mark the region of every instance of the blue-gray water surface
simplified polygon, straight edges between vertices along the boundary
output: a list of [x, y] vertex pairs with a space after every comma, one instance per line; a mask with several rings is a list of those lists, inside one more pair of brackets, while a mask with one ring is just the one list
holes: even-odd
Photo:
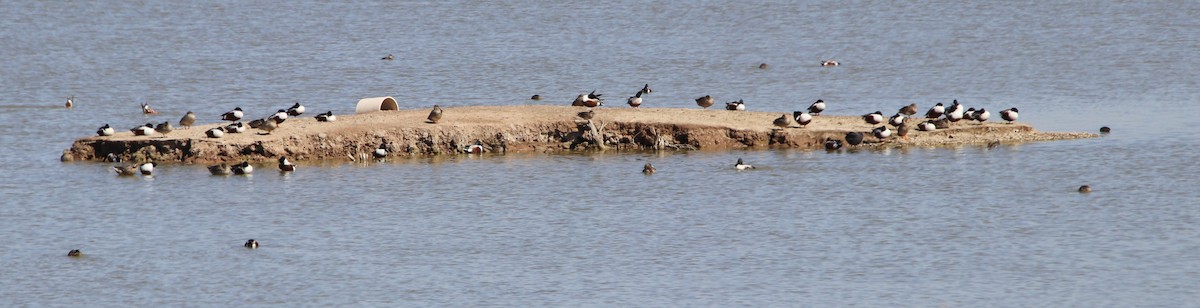
[[[1200, 1], [1045, 1], [1017, 2], [901, 1], [802, 2], [692, 1], [685, 2], [401, 1], [19, 1], [0, 2], [0, 273], [0, 306], [227, 306], [236, 305], [333, 306], [1193, 306], [1200, 301], [1200, 184], [1195, 117], [1200, 111]], [[575, 95], [596, 89], [616, 104], [648, 82], [654, 89], [645, 106], [695, 108], [692, 98], [711, 94], [719, 101], [745, 100], [752, 110], [791, 112], [821, 97], [831, 104], [827, 113], [849, 115], [957, 100], [994, 111], [1019, 106], [1022, 120], [1044, 131], [1090, 131], [1110, 125], [1114, 133], [1100, 138], [987, 147], [917, 148], [833, 152], [782, 150], [454, 156], [390, 159], [380, 162], [303, 162], [298, 172], [279, 175], [266, 163], [253, 176], [213, 177], [200, 165], [162, 164], [153, 177], [116, 177], [103, 162], [59, 163], [60, 151], [106, 122], [120, 129], [147, 122], [175, 121], [189, 109], [209, 124], [235, 105], [257, 118], [299, 100], [316, 112], [350, 113], [357, 98], [394, 95], [403, 107], [568, 104]], [[731, 165], [739, 156], [761, 168], [737, 173]], [[161, 114], [141, 116], [137, 105], [147, 100]], [[660, 169], [650, 177], [638, 172], [647, 161]], [[240, 247], [250, 237], [263, 243], [256, 251]], [[820, 67], [822, 59], [838, 59], [843, 66]], [[75, 109], [61, 108], [67, 96], [75, 96]], [[1089, 195], [1074, 192], [1083, 183], [1095, 188]], [[70, 249], [82, 249], [83, 258], [65, 257]]]

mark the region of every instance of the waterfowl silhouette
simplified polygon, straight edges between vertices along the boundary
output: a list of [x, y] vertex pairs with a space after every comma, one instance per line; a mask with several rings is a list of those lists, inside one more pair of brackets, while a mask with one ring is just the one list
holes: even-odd
[[946, 110], [943, 104], [939, 102], [935, 105], [929, 109], [925, 115], [926, 118], [931, 118], [935, 119], [940, 117], [944, 114]]
[[437, 124], [443, 116], [443, 110], [440, 106], [435, 104], [432, 109], [427, 118], [427, 123]]
[[736, 111], [745, 111], [746, 109], [745, 105], [743, 100], [738, 100], [740, 101], [729, 102], [725, 105], [727, 110]]
[[141, 106], [143, 114], [148, 115], [150, 115], [157, 114], [157, 111], [156, 111], [150, 107], [148, 103], [142, 103]]
[[255, 249], [259, 248], [259, 244], [256, 240], [252, 239], [249, 239], [243, 246], [250, 249]]
[[1111, 132], [1111, 128], [1106, 126], [1104, 126], [1099, 129], [1099, 132], [1103, 134], [1107, 134]]
[[[258, 128], [264, 125], [268, 120], [266, 119], [256, 119], [249, 122], [248, 123], [249, 128], [257, 129]], [[271, 122], [275, 122], [272, 119]]]
[[760, 69], [767, 69], [769, 67], [767, 63], [762, 63], [757, 67]]
[[132, 165], [116, 166], [112, 167], [115, 172], [120, 176], [131, 176], [139, 174], [139, 164], [130, 164]]
[[173, 127], [171, 125], [168, 121], [164, 121], [156, 126], [154, 130], [163, 136], [163, 138], [166, 138], [167, 134], [168, 134], [173, 131]]
[[963, 119], [965, 112], [964, 107], [955, 99], [950, 107], [946, 108], [945, 113], [945, 117], [951, 122], [957, 122]]
[[381, 58], [381, 60], [383, 60], [390, 61], [395, 59], [394, 55], [389, 53], [387, 56]]
[[929, 121], [925, 121], [920, 123], [917, 125], [917, 130], [920, 131], [932, 131], [936, 130], [936, 125], [932, 123]]
[[835, 150], [840, 149], [843, 145], [842, 146], [842, 141], [834, 139], [827, 137], [825, 141], [824, 146], [826, 150]]
[[908, 126], [902, 123], [903, 124], [901, 124], [897, 126], [896, 135], [902, 139], [907, 140], [907, 137], [909, 133], [910, 129]]
[[65, 104], [65, 108], [69, 109], [73, 108], [74, 105], [73, 100], [74, 96], [69, 96], [71, 97], [68, 97], [66, 102]]
[[248, 175], [253, 173], [254, 167], [249, 163], [244, 161], [243, 163], [237, 164], [230, 166], [231, 172], [236, 175]]
[[772, 124], [777, 127], [781, 128], [785, 128], [789, 127], [791, 122], [790, 117], [786, 114], [784, 114], [780, 117], [775, 119]]
[[290, 116], [298, 116], [306, 112], [306, 108], [297, 101], [294, 105], [287, 109], [287, 114]]
[[586, 120], [590, 120], [593, 119], [595, 114], [594, 109], [589, 109], [589, 110], [577, 113], [577, 116], [581, 118]]
[[532, 95], [530, 99], [533, 100], [541, 100], [541, 99], [540, 95], [536, 94], [534, 95]]
[[291, 163], [285, 156], [283, 156], [279, 158], [278, 162], [278, 168], [283, 172], [288, 172], [295, 171], [296, 169], [296, 165]]
[[638, 91], [634, 96], [630, 97], [627, 99], [627, 103], [630, 107], [634, 108], [638, 108], [642, 103], [642, 97], [641, 97], [643, 93], [642, 91]]
[[225, 125], [224, 131], [230, 133], [243, 133], [248, 129], [246, 125], [244, 123], [240, 122], [235, 122], [226, 126]]
[[207, 168], [212, 175], [221, 176], [226, 176], [232, 174], [231, 168], [227, 163], [222, 163], [217, 165], [209, 166]]
[[132, 133], [136, 136], [140, 136], [151, 135], [155, 133], [154, 125], [148, 122], [147, 124], [130, 129]]
[[737, 163], [736, 161], [735, 167], [737, 170], [741, 170], [754, 169], [755, 167], [749, 164], [745, 164], [742, 159], [743, 158], [738, 158]]
[[865, 122], [871, 125], [881, 124], [885, 120], [880, 110], [875, 112], [863, 115], [862, 117]]
[[236, 106], [236, 108], [223, 114], [222, 116], [222, 120], [229, 121], [239, 121], [244, 115], [242, 108]]
[[1088, 185], [1083, 185], [1079, 187], [1077, 191], [1080, 193], [1088, 193], [1092, 191], [1091, 187]]
[[973, 107], [966, 110], [963, 115], [963, 119], [970, 121], [975, 119], [974, 118], [976, 111]]
[[111, 136], [115, 134], [115, 130], [108, 124], [103, 125], [105, 126], [100, 127], [97, 131], [97, 135], [100, 136]]
[[331, 110], [325, 113], [319, 114], [315, 117], [318, 122], [332, 122], [336, 121], [336, 117], [332, 112]]
[[886, 126], [881, 126], [872, 130], [872, 134], [877, 138], [882, 140], [883, 139], [890, 137], [892, 135], [892, 131]]
[[382, 158], [386, 157], [388, 153], [387, 148], [387, 143], [385, 142], [379, 145], [372, 153], [375, 158]]
[[808, 108], [808, 113], [814, 116], [817, 116], [826, 109], [826, 103], [822, 99], [818, 99], [818, 100], [811, 104]]
[[191, 111], [187, 111], [187, 112], [179, 121], [179, 126], [188, 129], [196, 122], [196, 117], [195, 113]]
[[1007, 121], [1010, 124], [1014, 122], [1019, 118], [1018, 109], [1015, 107], [1007, 109], [1001, 111], [1000, 114], [1003, 120]]
[[645, 84], [643, 88], [639, 91], [644, 94], [648, 94], [652, 92], [653, 91], [649, 86], [648, 84]]
[[827, 60], [822, 61], [821, 66], [826, 66], [824, 67], [833, 66], [837, 66], [841, 64], [838, 61], [831, 59]]
[[986, 121], [990, 118], [990, 112], [987, 111], [986, 108], [982, 108], [975, 112], [975, 113], [972, 117], [973, 119], [981, 124]]
[[656, 168], [650, 163], [646, 163], [643, 168], [642, 173], [647, 174], [647, 175], [652, 174], [656, 172]]
[[793, 114], [793, 118], [799, 126], [805, 127], [813, 121], [813, 116], [807, 113], [800, 111], [795, 111]]
[[863, 133], [859, 132], [848, 132], [844, 138], [849, 145], [854, 146], [860, 145], [864, 141], [864, 137]]
[[81, 251], [77, 249], [73, 249], [75, 250], [70, 250], [67, 255], [69, 257], [81, 257], [82, 255]]
[[706, 96], [695, 99], [696, 102], [698, 106], [703, 107], [701, 108], [706, 109], [714, 105], [715, 103], [714, 99], [709, 95], [706, 95]]
[[285, 121], [286, 121], [289, 116], [288, 112], [284, 109], [280, 109], [275, 113], [266, 119], [271, 120], [277, 124], [281, 124]]
[[[269, 135], [273, 131], [277, 129], [279, 124], [275, 120], [267, 119], [263, 120], [262, 119], [258, 120], [255, 120], [261, 122], [256, 128], [263, 131], [265, 131], [259, 135]], [[254, 126], [252, 123], [251, 125], [253, 128]]]
[[890, 125], [897, 126], [903, 125], [906, 119], [905, 115], [898, 113], [889, 118], [888, 122]]
[[911, 116], [916, 114], [917, 110], [917, 106], [915, 103], [908, 105], [899, 109], [898, 114], [902, 114], [907, 116]]

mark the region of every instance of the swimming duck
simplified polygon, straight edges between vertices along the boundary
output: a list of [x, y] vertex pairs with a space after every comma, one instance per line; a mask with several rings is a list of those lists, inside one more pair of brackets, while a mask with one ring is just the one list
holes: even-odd
[[890, 125], [897, 126], [903, 125], [906, 119], [905, 115], [898, 113], [889, 118], [888, 122]]
[[766, 69], [770, 66], [766, 63], [762, 63], [757, 67], [760, 69]]
[[244, 115], [242, 108], [236, 106], [236, 108], [223, 114], [222, 116], [222, 120], [231, 121], [239, 121]]
[[296, 165], [291, 163], [285, 156], [281, 157], [280, 157], [278, 161], [279, 161], [278, 166], [281, 172], [288, 172], [295, 171], [296, 169]]
[[917, 106], [914, 102], [913, 104], [908, 105], [899, 109], [898, 113], [903, 115], [910, 116], [915, 115], [917, 111]]
[[639, 90], [634, 96], [630, 97], [627, 99], [627, 103], [630, 107], [634, 108], [638, 108], [642, 103], [642, 97], [643, 92]]
[[97, 135], [100, 136], [111, 136], [115, 134], [115, 130], [108, 124], [103, 125], [105, 126], [100, 127], [97, 131]]
[[1100, 133], [1105, 134], [1111, 133], [1111, 128], [1106, 126], [1104, 126], [1099, 129], [1099, 131]]
[[920, 131], [932, 131], [936, 130], [936, 126], [932, 123], [929, 121], [924, 121], [926, 122], [922, 122], [917, 125], [917, 130]]
[[464, 148], [464, 152], [468, 153], [469, 154], [480, 154], [483, 152], [484, 148], [481, 143], [481, 142], [477, 140], [474, 144], [468, 145], [468, 146]]
[[639, 91], [644, 94], [648, 94], [652, 92], [653, 91], [649, 86], [648, 84], [645, 84], [643, 88]]
[[863, 115], [862, 117], [865, 122], [869, 124], [874, 125], [879, 124], [883, 122], [884, 118], [880, 110], [875, 112]]
[[643, 168], [642, 173], [647, 174], [647, 175], [652, 174], [656, 172], [656, 168], [650, 163], [646, 163]]
[[226, 176], [232, 174], [231, 167], [225, 163], [220, 164], [207, 167], [211, 174], [217, 176]]
[[892, 135], [892, 131], [888, 128], [885, 126], [881, 126], [872, 130], [872, 134], [877, 138], [880, 139], [884, 139], [889, 137]]
[[982, 108], [978, 110], [977, 110], [973, 116], [971, 117], [976, 121], [977, 121], [981, 124], [986, 121], [990, 118], [990, 112], [987, 111], [986, 108]]
[[65, 108], [69, 109], [73, 108], [74, 103], [73, 102], [73, 97], [75, 96], [69, 96], [65, 104]]
[[831, 59], [827, 60], [822, 61], [821, 66], [826, 66], [824, 67], [833, 66], [837, 66], [841, 64], [838, 61]]
[[710, 95], [706, 95], [706, 96], [695, 99], [696, 102], [698, 106], [702, 107], [703, 109], [707, 109], [715, 104], [714, 100]]
[[281, 124], [285, 121], [286, 121], [289, 116], [287, 110], [283, 109], [279, 109], [278, 111], [269, 117], [268, 116], [268, 120], [272, 120], [276, 124]]
[[269, 135], [272, 131], [277, 129], [279, 124], [275, 121], [270, 119], [263, 120], [255, 120], [260, 121], [261, 124], [256, 127], [256, 128], [265, 132], [261, 133], [259, 135]]
[[231, 172], [236, 175], [248, 175], [253, 173], [254, 167], [249, 163], [244, 161], [243, 163], [237, 164], [230, 166]]
[[395, 59], [394, 55], [389, 53], [387, 56], [381, 58], [381, 60], [383, 60], [390, 61]]
[[577, 116], [581, 118], [587, 120], [592, 120], [595, 114], [594, 109], [589, 109], [589, 110], [577, 113]]
[[1003, 110], [1000, 113], [1001, 117], [1010, 124], [1016, 121], [1019, 118], [1018, 109], [1015, 107]]
[[807, 113], [800, 111], [795, 111], [793, 114], [793, 118], [799, 126], [804, 127], [813, 121], [813, 116]]
[[541, 99], [540, 95], [536, 94], [534, 95], [532, 95], [530, 99], [533, 100], [541, 100]]
[[427, 123], [435, 124], [439, 122], [443, 115], [443, 110], [440, 106], [435, 104], [432, 109], [427, 118]]
[[135, 136], [142, 136], [154, 134], [155, 130], [153, 124], [147, 122], [147, 124], [133, 128], [131, 130]]
[[939, 102], [935, 105], [929, 109], [925, 115], [926, 118], [933, 118], [935, 119], [940, 117], [944, 114], [946, 110], [943, 104]]
[[252, 239], [249, 239], [244, 245], [244, 247], [251, 249], [255, 249], [259, 248], [259, 244], [256, 240]]
[[247, 129], [247, 125], [241, 122], [235, 122], [226, 126], [225, 125], [224, 131], [230, 133], [244, 133]]
[[81, 257], [82, 255], [81, 251], [77, 249], [73, 249], [75, 250], [70, 250], [67, 255], [69, 257]]
[[184, 128], [189, 128], [194, 124], [196, 120], [196, 116], [194, 112], [190, 111], [188, 111], [179, 121], [179, 125]]
[[818, 100], [811, 104], [808, 109], [808, 113], [813, 114], [811, 115], [817, 116], [826, 109], [826, 104], [822, 99], [818, 99]]
[[863, 133], [859, 132], [848, 132], [844, 138], [849, 145], [854, 146], [860, 145], [863, 141], [864, 137]]
[[973, 120], [976, 112], [975, 107], [974, 109], [973, 107], [966, 110], [963, 115], [963, 119], [970, 121]]
[[382, 158], [386, 157], [388, 153], [387, 148], [387, 143], [385, 142], [379, 145], [372, 153], [375, 158]]
[[294, 105], [287, 109], [287, 114], [290, 116], [298, 116], [306, 112], [306, 108], [297, 101]]
[[130, 165], [120, 166], [114, 166], [113, 169], [119, 176], [132, 176], [138, 174], [139, 170], [139, 165], [135, 164]]
[[1090, 186], [1088, 185], [1083, 185], [1078, 188], [1078, 192], [1081, 193], [1090, 193], [1092, 190]]
[[155, 110], [150, 107], [148, 103], [142, 103], [141, 106], [143, 113], [144, 114], [149, 115], [158, 114]]
[[727, 110], [736, 111], [745, 111], [746, 109], [743, 99], [738, 101], [733, 102], [729, 102], [725, 105]]
[[166, 139], [166, 135], [173, 131], [173, 128], [169, 122], [170, 121], [164, 121], [156, 126], [154, 130], [158, 133], [164, 136], [162, 137]]
[[827, 137], [824, 146], [826, 150], [835, 150], [839, 149], [843, 146], [841, 141]]
[[780, 117], [773, 120], [773, 125], [780, 128], [787, 128], [789, 127], [791, 122], [790, 117], [786, 114], [784, 114]]
[[334, 115], [333, 114], [331, 110], [325, 113], [316, 115], [316, 120], [319, 122], [332, 122], [336, 121], [336, 116]]
[[756, 168], [749, 164], [745, 164], [741, 158], [738, 158], [737, 163], [736, 161], [735, 168], [738, 170], [742, 170], [752, 169]]
[[138, 168], [138, 169], [142, 175], [152, 175], [154, 169], [157, 165], [157, 163], [153, 162], [142, 163]]

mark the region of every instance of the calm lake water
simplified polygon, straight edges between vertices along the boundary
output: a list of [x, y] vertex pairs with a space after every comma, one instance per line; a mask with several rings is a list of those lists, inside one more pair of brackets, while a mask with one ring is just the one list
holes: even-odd
[[[641, 2], [443, 1], [439, 2], [181, 1], [4, 1], [0, 6], [0, 271], [0, 306], [220, 306], [243, 305], [322, 306], [1193, 306], [1200, 302], [1200, 154], [1194, 118], [1200, 111], [1200, 1], [969, 3], [955, 1], [755, 2]], [[147, 122], [175, 121], [189, 109], [209, 124], [235, 105], [257, 118], [299, 100], [315, 112], [351, 113], [358, 97], [393, 95], [406, 107], [569, 103], [575, 95], [597, 89], [616, 107], [645, 83], [653, 85], [646, 106], [694, 108], [692, 98], [711, 94], [720, 102], [744, 99], [751, 110], [790, 112], [823, 97], [831, 114], [858, 114], [954, 100], [994, 111], [1019, 106], [1022, 120], [1046, 131], [1094, 131], [1105, 124], [1115, 130], [1105, 138], [986, 147], [892, 149], [834, 153], [787, 150], [459, 156], [386, 160], [380, 163], [304, 162], [297, 173], [279, 174], [268, 164], [250, 177], [212, 177], [202, 166], [163, 164], [154, 177], [115, 177], [106, 163], [59, 163], [61, 151], [107, 122], [120, 129]], [[739, 173], [730, 167], [739, 156], [761, 169]], [[161, 113], [147, 118], [137, 111], [146, 100]], [[660, 169], [653, 177], [638, 172], [646, 161]], [[256, 251], [240, 247], [250, 237], [263, 243]], [[827, 57], [841, 61], [841, 67], [819, 67]], [[1089, 195], [1074, 192], [1083, 183], [1095, 188]], [[84, 258], [65, 257], [70, 249], [82, 249]], [[60, 107], [73, 94], [77, 108]]]

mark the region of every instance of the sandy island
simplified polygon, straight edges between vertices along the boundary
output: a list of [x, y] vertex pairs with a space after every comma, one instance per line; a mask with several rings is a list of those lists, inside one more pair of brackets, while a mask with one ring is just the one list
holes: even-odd
[[[590, 134], [579, 128], [577, 113], [588, 109], [583, 107], [531, 105], [526, 106], [481, 106], [445, 108], [443, 119], [437, 124], [425, 123], [430, 109], [420, 109], [339, 115], [337, 122], [317, 122], [311, 113], [288, 119], [269, 135], [261, 135], [255, 128], [239, 135], [230, 133], [221, 138], [207, 138], [204, 131], [228, 122], [193, 126], [189, 130], [178, 127], [167, 135], [135, 136], [126, 129], [113, 136], [81, 138], [63, 153], [63, 160], [102, 160], [111, 153], [126, 161], [146, 161], [198, 163], [264, 161], [286, 156], [293, 160], [339, 159], [364, 159], [383, 142], [392, 156], [463, 154], [466, 147], [479, 142], [486, 153], [572, 151], [598, 148]], [[783, 113], [669, 108], [595, 108], [595, 127], [602, 128], [603, 146], [609, 150], [727, 149], [736, 148], [782, 148], [821, 149], [827, 137], [841, 140], [850, 131], [866, 132], [867, 147], [950, 146], [967, 144], [1010, 143], [1088, 138], [1098, 135], [1087, 133], [1039, 132], [1028, 124], [991, 121], [981, 125], [963, 120], [947, 128], [929, 132], [912, 131], [906, 141], [895, 137], [881, 141], [869, 135], [872, 127], [857, 116], [819, 115], [808, 127], [779, 129], [771, 123]], [[910, 127], [922, 119], [910, 119]]]

